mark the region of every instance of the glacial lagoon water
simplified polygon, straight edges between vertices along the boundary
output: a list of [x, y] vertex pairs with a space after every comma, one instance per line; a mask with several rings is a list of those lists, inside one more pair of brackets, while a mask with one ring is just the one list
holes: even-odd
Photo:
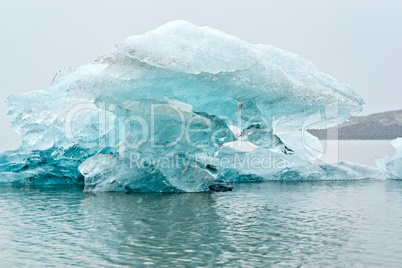
[[[70, 266], [91, 267], [170, 266], [189, 267], [194, 266], [297, 267], [398, 267], [402, 262], [402, 181], [392, 180], [364, 180], [360, 181], [274, 182], [234, 184], [236, 190], [226, 193], [141, 194], [106, 193], [96, 194], [83, 193], [80, 186], [24, 187], [20, 188], [0, 187], [0, 267], [19, 267]], [[381, 157], [393, 152], [387, 141], [340, 141], [339, 157], [343, 160], [355, 160], [370, 163], [374, 155]], [[334, 160], [328, 156], [328, 161]]]

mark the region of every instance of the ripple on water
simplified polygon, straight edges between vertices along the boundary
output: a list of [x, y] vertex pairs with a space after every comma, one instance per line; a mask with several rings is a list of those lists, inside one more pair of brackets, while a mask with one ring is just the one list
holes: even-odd
[[197, 266], [230, 265], [264, 267], [271, 264], [277, 266], [380, 266], [399, 266], [402, 260], [402, 181], [365, 180], [341, 182], [272, 182], [253, 184], [236, 184], [235, 192], [204, 194], [122, 194], [118, 193], [84, 194], [79, 187], [0, 188], [0, 266], [57, 266], [61, 264], [66, 266], [111, 267], [141, 265], [148, 266]]

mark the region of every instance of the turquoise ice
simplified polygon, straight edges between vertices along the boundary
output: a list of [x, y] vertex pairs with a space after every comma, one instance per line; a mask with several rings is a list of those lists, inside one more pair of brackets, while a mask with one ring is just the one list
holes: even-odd
[[[315, 65], [299, 56], [268, 45], [250, 44], [238, 38], [208, 27], [199, 27], [184, 21], [175, 21], [139, 36], [132, 36], [118, 43], [110, 54], [99, 58], [93, 63], [84, 65], [75, 70], [67, 68], [58, 72], [49, 88], [9, 97], [7, 101], [13, 129], [22, 136], [23, 142], [19, 150], [4, 152], [0, 155], [0, 185], [26, 185], [82, 183], [87, 191], [181, 191], [190, 192], [207, 191], [217, 178], [229, 181], [335, 179], [364, 178], [376, 176], [377, 171], [345, 162], [339, 166], [317, 165], [312, 162], [321, 155], [321, 143], [305, 131], [310, 128], [323, 129], [347, 121], [350, 116], [361, 111], [364, 101], [346, 84], [318, 69]], [[262, 165], [256, 166], [246, 163], [247, 167], [235, 165], [238, 159], [247, 156], [256, 161], [272, 156], [271, 166]], [[244, 150], [249, 144], [252, 149]], [[237, 148], [234, 143], [243, 144]]]

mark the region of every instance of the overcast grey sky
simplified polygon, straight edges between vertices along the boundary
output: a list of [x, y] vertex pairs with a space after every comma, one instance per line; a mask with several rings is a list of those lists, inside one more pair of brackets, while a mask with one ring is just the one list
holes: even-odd
[[111, 51], [115, 43], [128, 36], [140, 34], [173, 20], [183, 19], [202, 26], [207, 25], [237, 36], [251, 43], [267, 43], [298, 54], [310, 60], [326, 72], [350, 84], [366, 101], [367, 105], [363, 114], [392, 110], [402, 109], [402, 0], [333, 0], [329, 1], [319, 0], [242, 0], [200, 0], [196, 1], [186, 0], [141, 0], [137, 1], [97, 0], [90, 1], [80, 0], [0, 0], [0, 151], [17, 147], [20, 141], [17, 135], [10, 130], [4, 102], [8, 95], [31, 90], [47, 88], [55, 73], [61, 68], [67, 66], [77, 67]]

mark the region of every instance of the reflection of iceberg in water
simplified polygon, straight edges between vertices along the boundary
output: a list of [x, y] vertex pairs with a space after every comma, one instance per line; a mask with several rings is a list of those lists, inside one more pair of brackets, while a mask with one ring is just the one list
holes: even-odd
[[[85, 236], [97, 243], [92, 254], [98, 254], [103, 251], [99, 249], [106, 249], [107, 255], [112, 257], [111, 262], [131, 266], [135, 264], [140, 265], [147, 261], [144, 257], [152, 258], [152, 262], [163, 266], [167, 263], [183, 263], [187, 261], [189, 265], [205, 266], [205, 260], [210, 259], [212, 263], [222, 258], [222, 241], [225, 241], [220, 220], [216, 213], [216, 201], [213, 195], [206, 194], [167, 194], [163, 195], [153, 194], [129, 195], [112, 195], [104, 192], [101, 196], [88, 193], [81, 205], [83, 212], [85, 226], [92, 226], [91, 230], [85, 231]], [[110, 225], [110, 229], [105, 229], [105, 222]]]
[[387, 178], [396, 179], [402, 179], [402, 138], [399, 138], [392, 141], [391, 144], [396, 150], [396, 152], [394, 156], [388, 156], [382, 159], [378, 159], [376, 162], [378, 166], [383, 173]]
[[[362, 266], [382, 266], [387, 259], [386, 266], [397, 267], [400, 262], [401, 233], [400, 229], [402, 202], [402, 189], [399, 181], [336, 181], [328, 183], [306, 182], [273, 182], [250, 184], [235, 184], [236, 193], [199, 194], [190, 193], [178, 194], [150, 194], [83, 193], [81, 187], [67, 186], [28, 187], [20, 189], [0, 189], [0, 212], [2, 220], [0, 251], [2, 267], [24, 266], [29, 259], [29, 265], [35, 267], [64, 265], [68, 266], [99, 267], [185, 266], [231, 266], [235, 263], [253, 267], [286, 266], [325, 267], [334, 263], [347, 268], [354, 260], [362, 258]], [[390, 254], [399, 258], [389, 258]]]
[[[139, 36], [129, 37], [116, 45], [116, 49], [109, 55], [99, 58], [95, 63], [84, 65], [76, 70], [64, 69], [57, 74], [49, 89], [30, 92], [10, 97], [8, 101], [12, 126], [23, 138], [23, 144], [18, 150], [1, 154], [0, 185], [23, 185], [85, 183], [86, 191], [114, 191], [189, 192], [208, 191], [218, 177], [229, 181], [351, 179], [371, 177], [377, 175], [374, 170], [347, 164], [335, 167], [311, 164], [320, 155], [321, 143], [304, 130], [311, 128], [322, 129], [345, 121], [353, 114], [359, 112], [364, 102], [350, 87], [321, 71], [311, 63], [294, 54], [266, 45], [252, 45], [232, 36], [208, 27], [198, 27], [184, 21], [176, 21]], [[254, 149], [247, 152], [230, 146], [234, 142], [251, 144]], [[265, 159], [271, 157], [268, 164]]]

